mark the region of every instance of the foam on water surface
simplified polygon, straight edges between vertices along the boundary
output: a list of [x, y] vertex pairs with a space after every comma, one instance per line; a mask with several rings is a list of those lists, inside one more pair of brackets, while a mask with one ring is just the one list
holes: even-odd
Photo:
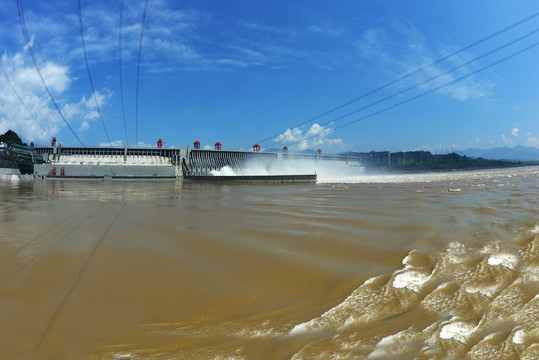
[[454, 339], [460, 342], [466, 342], [469, 337], [473, 332], [476, 328], [476, 327], [468, 323], [460, 321], [454, 321], [442, 327], [439, 335], [441, 339]]
[[495, 266], [500, 265], [512, 270], [514, 270], [516, 267], [518, 263], [518, 259], [515, 255], [511, 254], [508, 254], [500, 253], [498, 254], [494, 254], [490, 256], [488, 260], [488, 264]]
[[413, 271], [407, 271], [396, 275], [393, 281], [393, 286], [396, 288], [407, 288], [416, 292], [420, 290], [423, 285], [429, 280], [430, 276], [422, 272], [411, 270]]
[[[532, 236], [518, 239], [515, 246], [503, 246], [498, 242], [492, 241], [481, 246], [471, 246], [464, 243], [451, 243], [445, 250], [432, 255], [426, 260], [413, 250], [402, 261], [403, 267], [393, 273], [368, 279], [342, 302], [319, 317], [293, 327], [289, 334], [309, 333], [316, 330], [335, 331], [340, 334], [325, 342], [333, 343], [341, 349], [341, 353], [364, 354], [359, 357], [382, 358], [406, 354], [431, 358], [456, 357], [468, 357], [476, 359], [490, 359], [493, 353], [503, 354], [504, 358], [511, 358], [520, 354], [525, 358], [535, 351], [534, 343], [539, 337], [539, 293], [528, 299], [530, 286], [539, 289], [536, 273], [539, 256], [535, 250], [539, 242], [539, 236], [529, 229]], [[362, 328], [366, 324], [407, 314], [411, 312], [424, 312], [428, 314], [451, 314], [449, 320], [440, 318], [424, 327], [413, 327], [388, 331], [374, 343], [358, 340], [356, 335], [345, 337], [356, 327]], [[305, 346], [293, 359], [309, 359], [316, 347]], [[452, 342], [452, 346], [444, 345], [444, 342]], [[429, 268], [428, 259], [433, 259]], [[427, 344], [421, 348], [418, 344]]]

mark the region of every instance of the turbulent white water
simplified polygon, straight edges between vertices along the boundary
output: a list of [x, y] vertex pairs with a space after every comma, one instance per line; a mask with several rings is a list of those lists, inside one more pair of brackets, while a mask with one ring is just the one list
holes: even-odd
[[[476, 182], [484, 180], [490, 180], [498, 182], [521, 176], [514, 168], [478, 170], [474, 171], [458, 171], [411, 173], [366, 173], [364, 167], [350, 166], [343, 162], [296, 160], [262, 163], [251, 162], [244, 168], [236, 169], [226, 166], [218, 170], [212, 170], [209, 175], [218, 176], [255, 175], [285, 175], [318, 174], [318, 183], [363, 184], [381, 183], [386, 184], [392, 183], [396, 184], [444, 182]], [[458, 188], [452, 188], [447, 191], [462, 191]], [[481, 187], [485, 184], [476, 184]], [[504, 186], [503, 181], [499, 186]]]
[[[293, 359], [321, 359], [334, 357], [336, 347], [345, 358], [352, 355], [362, 348], [369, 358], [385, 358], [396, 355], [411, 354], [421, 357], [442, 358], [446, 355], [458, 358], [465, 357], [478, 359], [503, 358], [536, 358], [538, 354], [539, 327], [539, 298], [537, 294], [539, 267], [539, 237], [531, 228], [526, 230], [512, 243], [493, 241], [477, 246], [461, 243], [451, 243], [443, 252], [424, 254], [414, 250], [403, 261], [404, 267], [392, 273], [372, 278], [366, 281], [341, 303], [314, 319], [297, 325], [290, 331], [291, 335], [315, 331], [335, 331], [340, 335], [324, 340], [332, 344], [330, 352], [321, 351], [319, 343], [304, 347]], [[402, 324], [396, 330], [387, 329], [373, 338], [362, 339], [358, 335], [361, 330], [382, 320], [407, 314], [418, 316], [432, 317], [432, 321], [420, 325], [416, 323]]]
[[233, 168], [226, 166], [218, 170], [212, 170], [209, 175], [218, 176], [251, 175], [294, 175], [317, 174], [319, 182], [326, 182], [331, 179], [339, 181], [345, 180], [349, 178], [353, 179], [358, 176], [364, 174], [364, 168], [357, 166], [349, 166], [342, 162], [333, 162], [327, 161], [321, 162], [317, 162], [313, 160], [289, 160], [285, 161], [258, 162], [254, 161], [250, 162], [243, 168]]

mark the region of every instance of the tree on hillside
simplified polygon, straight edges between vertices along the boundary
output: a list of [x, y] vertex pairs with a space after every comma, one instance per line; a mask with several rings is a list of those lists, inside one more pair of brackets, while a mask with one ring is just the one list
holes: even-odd
[[0, 142], [6, 143], [6, 144], [10, 145], [14, 143], [20, 144], [24, 144], [23, 143], [21, 139], [16, 133], [11, 130], [8, 130], [5, 134], [1, 135], [0, 136]]

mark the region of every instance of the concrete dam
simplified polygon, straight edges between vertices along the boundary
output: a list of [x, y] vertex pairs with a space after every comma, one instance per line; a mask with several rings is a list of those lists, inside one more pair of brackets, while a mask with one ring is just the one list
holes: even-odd
[[35, 147], [36, 151], [43, 157], [45, 163], [34, 165], [34, 176], [42, 178], [132, 179], [172, 179], [184, 177], [206, 177], [214, 175], [220, 175], [220, 170], [226, 167], [234, 172], [239, 172], [247, 176], [250, 168], [261, 170], [271, 171], [284, 165], [300, 161], [305, 163], [338, 162], [344, 165], [359, 166], [359, 158], [348, 156], [313, 154], [296, 154], [278, 151], [274, 152], [223, 150], [209, 150], [185, 148], [159, 148], [111, 147], [72, 147], [53, 146], [49, 147]]

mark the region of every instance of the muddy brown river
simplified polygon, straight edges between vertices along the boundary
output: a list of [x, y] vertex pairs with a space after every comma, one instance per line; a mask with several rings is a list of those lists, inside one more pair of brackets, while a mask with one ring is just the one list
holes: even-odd
[[392, 175], [361, 175], [321, 178], [318, 184], [276, 185], [217, 184], [188, 181], [0, 181], [0, 359], [220, 359], [410, 359], [539, 359], [539, 170], [538, 166], [485, 171]]

